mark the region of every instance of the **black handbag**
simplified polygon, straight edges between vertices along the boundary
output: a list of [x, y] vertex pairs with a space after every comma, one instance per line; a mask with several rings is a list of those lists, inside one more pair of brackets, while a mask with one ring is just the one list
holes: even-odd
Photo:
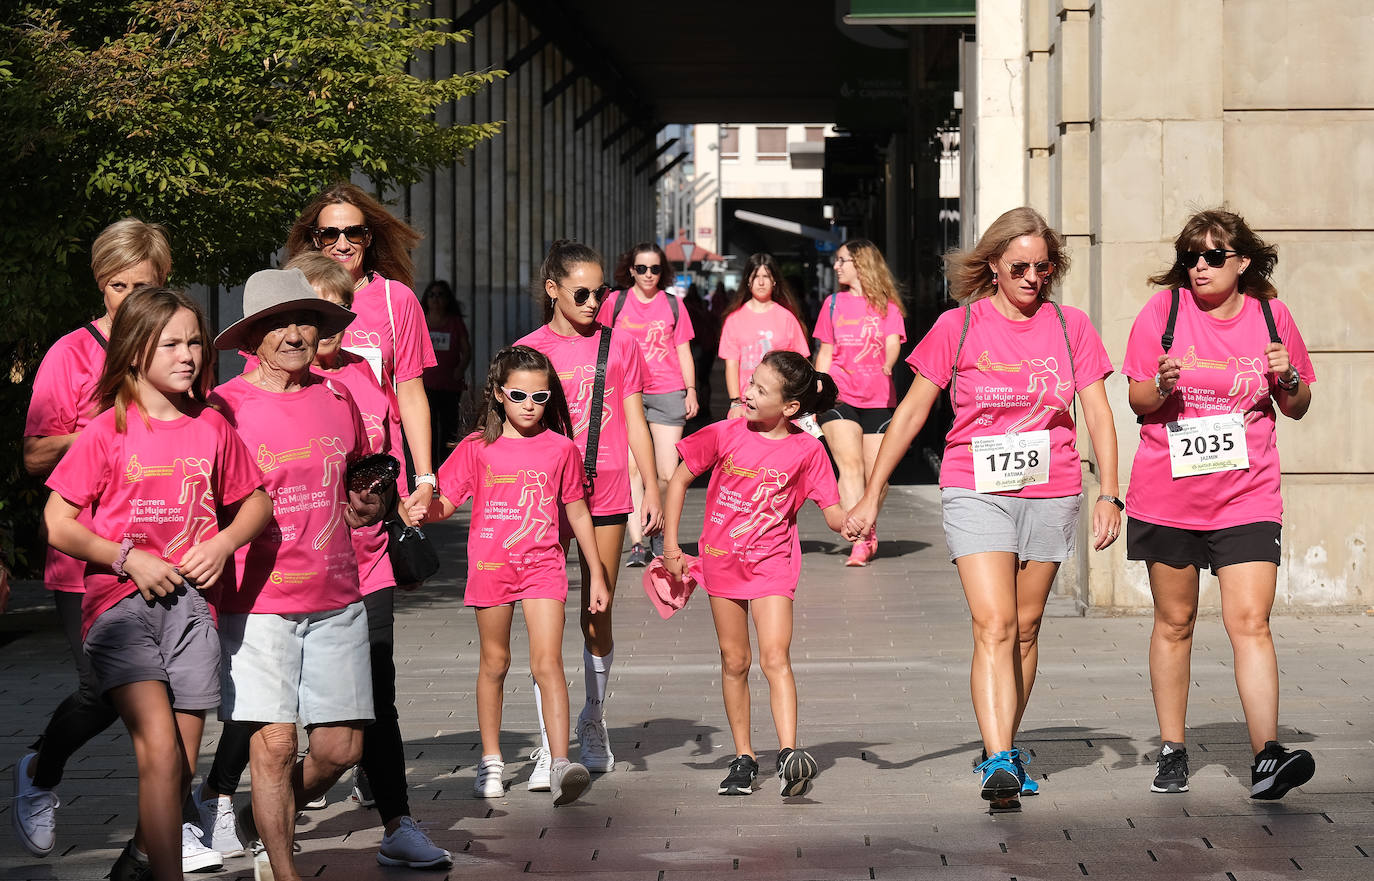
[[397, 518], [385, 522], [388, 535], [388, 552], [397, 585], [417, 584], [433, 576], [440, 567], [438, 555], [433, 544], [419, 527], [407, 526]]

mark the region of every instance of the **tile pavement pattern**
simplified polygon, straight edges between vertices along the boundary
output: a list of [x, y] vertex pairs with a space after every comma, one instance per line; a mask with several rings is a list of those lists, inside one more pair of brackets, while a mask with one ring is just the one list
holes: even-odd
[[[397, 602], [398, 688], [413, 812], [456, 863], [447, 873], [380, 868], [373, 858], [381, 836], [373, 813], [350, 806], [345, 783], [334, 788], [328, 808], [300, 815], [298, 864], [304, 877], [357, 880], [410, 877], [500, 879], [538, 877], [648, 881], [802, 881], [806, 879], [1216, 879], [1374, 879], [1374, 708], [1371, 704], [1371, 620], [1362, 616], [1289, 616], [1274, 621], [1283, 678], [1282, 739], [1315, 752], [1315, 781], [1278, 803], [1247, 800], [1250, 754], [1232, 679], [1229, 644], [1217, 618], [1200, 621], [1194, 655], [1190, 740], [1192, 792], [1170, 796], [1150, 794], [1156, 732], [1146, 669], [1148, 618], [1050, 618], [1043, 627], [1040, 678], [1019, 742], [1030, 749], [1041, 791], [1020, 814], [988, 815], [970, 766], [980, 747], [967, 691], [970, 645], [967, 610], [943, 546], [936, 491], [930, 487], [894, 488], [883, 525], [881, 556], [870, 569], [844, 569], [844, 556], [812, 505], [803, 515], [804, 572], [797, 609], [793, 659], [801, 696], [801, 736], [821, 768], [811, 794], [783, 802], [771, 777], [749, 798], [724, 798], [714, 793], [732, 755], [719, 694], [718, 657], [708, 606], [700, 596], [668, 623], [660, 620], [639, 591], [636, 569], [623, 574], [616, 612], [617, 653], [607, 710], [617, 762], [576, 805], [555, 810], [548, 795], [524, 789], [537, 736], [523, 636], [517, 622], [505, 707], [506, 798], [474, 800], [471, 787], [480, 752], [473, 699], [478, 644], [472, 615], [461, 603], [464, 520], [432, 528], [445, 553], [444, 577]], [[136, 777], [128, 741], [119, 725], [77, 754], [60, 789], [59, 847], [51, 858], [35, 860], [0, 833], [0, 879], [94, 879], [104, 876], [135, 823]], [[0, 764], [5, 777], [73, 680], [62, 642], [45, 614], [20, 612], [4, 621], [0, 652]], [[762, 771], [772, 773], [776, 749], [763, 678], [755, 671], [753, 714]], [[582, 698], [580, 645], [570, 620], [564, 650], [575, 709]], [[251, 861], [235, 858], [217, 878], [252, 879]], [[201, 763], [205, 772], [219, 727], [210, 722]], [[687, 522], [700, 521], [703, 494], [692, 491]], [[43, 608], [43, 597], [30, 590], [28, 605]]]

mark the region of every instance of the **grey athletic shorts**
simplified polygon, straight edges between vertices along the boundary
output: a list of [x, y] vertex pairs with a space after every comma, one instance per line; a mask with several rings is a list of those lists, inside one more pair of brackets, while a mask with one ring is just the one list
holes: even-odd
[[986, 552], [1013, 552], [1022, 561], [1062, 562], [1074, 553], [1081, 495], [1040, 499], [980, 493], [963, 488], [945, 488], [941, 492], [944, 527], [951, 561], [967, 555]]

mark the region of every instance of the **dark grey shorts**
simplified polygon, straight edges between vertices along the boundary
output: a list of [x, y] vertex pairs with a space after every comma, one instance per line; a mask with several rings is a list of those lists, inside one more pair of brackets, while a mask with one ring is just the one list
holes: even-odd
[[648, 423], [670, 426], [686, 426], [686, 410], [685, 403], [686, 389], [659, 394], [644, 393], [642, 397], [646, 420]]
[[84, 650], [105, 694], [117, 687], [141, 681], [160, 681], [168, 684], [173, 709], [190, 711], [210, 709], [219, 706], [220, 684], [220, 647], [218, 634], [207, 603], [199, 590], [183, 587], [174, 594], [149, 602], [136, 592], [97, 617], [84, 639]]

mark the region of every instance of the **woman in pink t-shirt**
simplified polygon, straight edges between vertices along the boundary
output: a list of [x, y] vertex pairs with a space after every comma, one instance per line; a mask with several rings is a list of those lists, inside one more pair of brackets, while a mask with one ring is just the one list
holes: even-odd
[[810, 347], [800, 319], [800, 312], [796, 299], [782, 277], [776, 261], [771, 254], [759, 253], [751, 256], [745, 266], [744, 283], [728, 308], [721, 333], [719, 356], [725, 363], [725, 379], [730, 401], [727, 418], [734, 419], [744, 415], [742, 393], [748, 386], [753, 371], [769, 351], [778, 350], [793, 351], [809, 358]]
[[[642, 242], [627, 250], [618, 261], [613, 280], [618, 288], [603, 301], [596, 318], [602, 325], [623, 331], [638, 341], [647, 369], [642, 404], [652, 437], [659, 497], [677, 464], [676, 443], [682, 437], [685, 423], [696, 416], [699, 408], [695, 371], [690, 345], [695, 333], [688, 311], [675, 294], [665, 290], [664, 279], [672, 276], [672, 266], [662, 248], [651, 242]], [[650, 549], [644, 547], [645, 534], [639, 523], [644, 511], [644, 476], [633, 459], [630, 463], [631, 490], [637, 516], [629, 524], [631, 547], [626, 567], [640, 567], [662, 550], [662, 535], [651, 536]]]
[[[181, 291], [147, 286], [133, 293], [119, 309], [112, 326], [107, 360], [95, 393], [100, 411], [53, 471], [45, 519], [53, 546], [87, 563], [83, 607], [84, 649], [104, 694], [123, 719], [133, 742], [139, 773], [138, 826], [111, 875], [130, 878], [139, 867], [160, 878], [222, 866], [222, 856], [198, 843], [195, 826], [183, 826], [181, 808], [194, 774], [206, 710], [220, 705], [220, 645], [205, 593], [214, 590], [233, 554], [265, 528], [273, 510], [255, 461], [224, 418], [206, 403], [213, 378], [202, 362], [210, 329], [195, 303]], [[77, 519], [83, 509], [93, 512], [88, 524]]]
[[678, 532], [687, 488], [699, 475], [711, 470], [704, 525], [699, 544], [703, 586], [709, 595], [722, 658], [722, 692], [736, 754], [717, 792], [723, 795], [752, 794], [759, 763], [751, 740], [749, 673], [751, 665], [749, 622], [751, 612], [759, 642], [760, 665], [768, 681], [773, 718], [779, 741], [777, 771], [783, 797], [805, 795], [818, 768], [812, 755], [797, 747], [797, 695], [790, 659], [794, 598], [800, 575], [801, 551], [795, 516], [808, 498], [818, 503], [829, 527], [839, 532], [844, 516], [829, 459], [821, 443], [791, 423], [795, 418], [834, 406], [835, 383], [796, 352], [774, 351], [764, 356], [744, 393], [743, 419], [717, 421], [679, 442], [682, 461], [669, 484], [666, 508], [664, 566], [677, 579], [686, 571]]
[[[816, 369], [833, 377], [840, 392], [836, 406], [816, 416], [838, 469], [841, 498], [847, 510], [857, 503], [871, 477], [875, 457], [897, 402], [892, 372], [898, 360], [900, 344], [905, 341], [904, 306], [896, 283], [879, 249], [870, 240], [854, 239], [839, 247], [833, 262], [841, 290], [822, 303], [814, 333], [817, 340]], [[846, 566], [865, 566], [877, 553], [876, 531], [854, 542]]]
[[346, 267], [355, 280], [354, 321], [346, 330], [344, 347], [367, 358], [381, 384], [390, 384], [397, 398], [392, 454], [404, 462], [406, 451], [414, 474], [415, 510], [426, 511], [437, 482], [432, 471], [431, 415], [422, 372], [437, 363], [421, 305], [412, 290], [413, 265], [410, 253], [422, 236], [374, 198], [352, 183], [337, 183], [324, 190], [305, 209], [288, 234], [287, 249], [290, 256], [317, 250]]
[[1188, 790], [1188, 761], [1184, 741], [1193, 627], [1198, 608], [1200, 569], [1210, 566], [1220, 583], [1224, 623], [1233, 646], [1236, 680], [1254, 754], [1250, 797], [1272, 801], [1311, 778], [1316, 766], [1307, 750], [1288, 751], [1278, 743], [1278, 664], [1268, 621], [1274, 600], [1281, 549], [1282, 501], [1275, 431], [1276, 411], [1300, 420], [1309, 409], [1314, 371], [1300, 332], [1269, 279], [1277, 258], [1277, 250], [1260, 239], [1237, 213], [1216, 209], [1193, 214], [1175, 240], [1176, 261], [1148, 281], [1165, 287], [1148, 302], [1132, 326], [1123, 371], [1130, 380], [1129, 401], [1142, 426], [1126, 501], [1128, 559], [1145, 561], [1155, 607], [1149, 670], [1162, 741], [1152, 792], [1179, 792]]
[[[562, 515], [582, 547], [595, 546], [593, 519], [584, 497], [582, 457], [571, 437], [573, 425], [555, 367], [545, 355], [527, 346], [518, 345], [500, 350], [491, 364], [485, 389], [481, 430], [462, 441], [440, 469], [441, 493], [432, 506], [431, 519], [446, 519], [469, 497], [474, 501], [468, 543], [469, 568], [464, 603], [476, 609], [480, 646], [477, 709], [483, 752], [473, 787], [477, 797], [498, 798], [505, 796], [500, 738], [504, 682], [510, 663], [510, 635], [515, 603], [520, 602], [529, 635], [531, 672], [539, 688], [541, 731], [550, 744], [550, 788], [555, 807], [573, 802], [590, 784], [589, 768], [569, 761], [569, 700], [561, 656], [568, 584], [559, 524]], [[588, 613], [605, 613], [611, 599], [602, 567], [595, 555], [589, 555], [584, 565], [590, 576], [584, 591]]]
[[884, 438], [864, 495], [846, 520], [846, 534], [856, 538], [872, 528], [882, 503], [885, 483], [926, 421], [942, 387], [949, 386], [955, 417], [946, 441], [940, 476], [944, 525], [951, 560], [956, 564], [973, 620], [972, 699], [985, 751], [980, 771], [982, 797], [1003, 810], [1019, 807], [1019, 796], [1035, 794], [1039, 784], [1025, 774], [1026, 753], [1013, 744], [1037, 674], [1039, 626], [1059, 564], [1074, 554], [1083, 480], [1072, 408], [1077, 395], [1099, 467], [1101, 492], [1091, 509], [1093, 547], [1100, 551], [1115, 541], [1120, 525], [1116, 434], [1104, 382], [1113, 369], [1098, 335], [1083, 311], [1050, 301], [1053, 286], [1070, 268], [1062, 237], [1033, 209], [1018, 207], [996, 219], [972, 250], [949, 254], [946, 267], [952, 296], [964, 306], [944, 313], [907, 358], [916, 375]]
[[[141, 285], [164, 285], [171, 268], [171, 254], [164, 228], [129, 216], [109, 226], [97, 236], [92, 246], [91, 270], [103, 299], [104, 315], [61, 337], [45, 355], [34, 377], [31, 401], [24, 430], [23, 457], [25, 468], [31, 475], [46, 478], [95, 414], [93, 394], [105, 361], [105, 351], [113, 320], [124, 299]], [[41, 737], [16, 765], [16, 793], [13, 817], [20, 844], [36, 856], [47, 856], [55, 847], [56, 788], [69, 756], [119, 718], [103, 697], [82, 647], [81, 612], [85, 564], [49, 546], [45, 558], [44, 585], [50, 592], [76, 667], [79, 689], [66, 696], [54, 711]]]
[[[604, 705], [614, 653], [611, 615], [627, 522], [633, 509], [629, 476], [630, 459], [642, 473], [653, 473], [654, 450], [643, 406], [646, 368], [637, 341], [629, 334], [602, 326], [595, 315], [608, 294], [599, 253], [586, 245], [557, 239], [546, 256], [536, 283], [546, 324], [517, 342], [544, 353], [555, 367], [571, 413], [574, 440], [585, 457], [590, 446], [595, 476], [590, 476], [588, 503], [594, 528], [594, 554], [602, 565], [610, 597], [604, 610], [592, 611], [587, 600], [592, 577], [587, 562], [593, 548], [579, 540], [583, 597], [580, 623], [584, 638], [584, 678], [586, 700], [577, 724], [581, 763], [594, 772], [610, 772], [615, 764], [604, 714]], [[638, 527], [651, 536], [662, 528], [661, 502], [657, 482], [646, 483], [643, 509], [634, 514]], [[609, 343], [599, 425], [593, 422], [592, 403], [603, 331]], [[528, 785], [533, 789], [548, 789], [549, 745], [546, 735], [535, 753], [537, 763]], [[599, 435], [594, 445], [590, 436], [594, 427]], [[571, 536], [564, 532], [565, 553]]]

